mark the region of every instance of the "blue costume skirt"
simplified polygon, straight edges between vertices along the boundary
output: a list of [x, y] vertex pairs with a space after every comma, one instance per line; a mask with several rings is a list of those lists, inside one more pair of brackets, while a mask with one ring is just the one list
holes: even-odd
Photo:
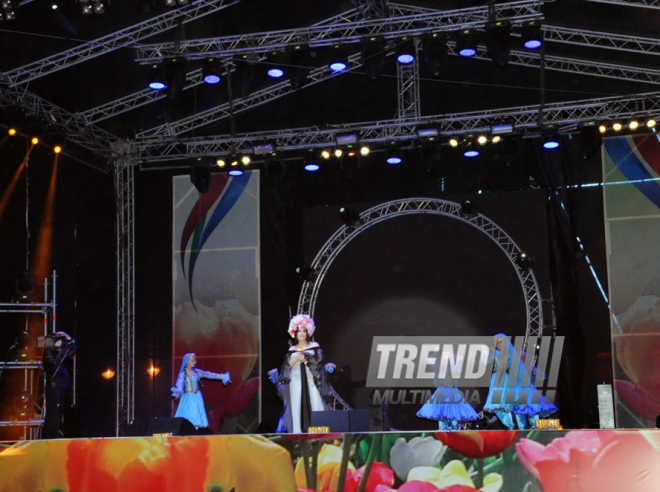
[[[448, 391], [451, 396], [455, 396], [452, 391], [458, 391], [457, 388], [447, 387], [449, 388], [438, 388], [427, 402], [420, 409], [417, 413], [417, 417], [438, 421], [440, 429], [456, 429], [461, 424], [478, 419], [478, 415], [474, 408], [462, 398], [460, 402], [454, 403], [443, 403], [443, 392], [446, 396]], [[450, 397], [445, 396], [445, 401]]]
[[175, 417], [183, 417], [190, 421], [196, 428], [209, 426], [204, 403], [201, 392], [191, 393], [186, 392], [182, 394], [179, 405], [176, 412]]

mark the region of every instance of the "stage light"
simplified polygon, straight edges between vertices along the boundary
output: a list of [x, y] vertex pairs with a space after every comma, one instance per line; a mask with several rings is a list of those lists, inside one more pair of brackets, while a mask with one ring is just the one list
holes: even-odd
[[105, 5], [102, 1], [98, 0], [94, 0], [93, 6], [93, 10], [95, 14], [101, 14], [105, 13], [106, 9]]
[[448, 51], [446, 41], [446, 35], [443, 33], [433, 33], [423, 39], [422, 43], [424, 59], [430, 72], [436, 77], [440, 75], [444, 69]]
[[595, 122], [582, 127], [580, 134], [580, 153], [582, 160], [588, 160], [595, 156], [600, 149], [602, 144], [602, 138], [598, 128], [595, 126]]
[[540, 21], [533, 20], [524, 23], [522, 29], [522, 40], [524, 47], [531, 50], [540, 48], [543, 42], [543, 33], [541, 27]]
[[222, 158], [218, 158], [216, 161], [216, 165], [221, 168], [224, 168], [226, 165], [226, 161]]
[[209, 161], [207, 158], [197, 158], [191, 163], [190, 176], [191, 182], [200, 193], [205, 193], [209, 190], [211, 179], [211, 173]]
[[23, 303], [31, 303], [35, 292], [35, 286], [33, 278], [29, 271], [24, 271], [16, 282], [15, 292], [18, 297], [18, 302]]
[[242, 164], [246, 166], [250, 164], [251, 160], [249, 156], [247, 155], [243, 155], [240, 160], [241, 160]]
[[220, 63], [217, 59], [213, 58], [209, 58], [204, 61], [202, 72], [205, 83], [212, 85], [219, 83], [221, 81], [222, 71], [222, 67]]
[[108, 368], [107, 370], [102, 373], [102, 377], [108, 380], [113, 378], [115, 374], [115, 372], [111, 369]]
[[349, 227], [351, 226], [355, 226], [360, 219], [360, 214], [355, 210], [351, 208], [345, 207], [341, 207], [339, 211], [339, 216], [344, 225]]
[[311, 282], [315, 279], [317, 272], [310, 267], [306, 265], [301, 265], [303, 266], [297, 267], [295, 271], [299, 278], [306, 282]]
[[477, 47], [477, 38], [473, 29], [466, 29], [459, 32], [458, 35], [457, 49], [460, 56], [465, 57], [471, 57], [476, 55]]
[[271, 142], [265, 142], [267, 143], [258, 144], [253, 147], [253, 151], [255, 155], [265, 155], [272, 154], [276, 151], [276, 147], [275, 143]]
[[306, 171], [313, 172], [317, 171], [321, 168], [320, 167], [318, 163], [318, 159], [315, 158], [311, 156], [309, 156], [305, 158], [304, 163], [304, 168]]
[[284, 74], [283, 70], [279, 68], [275, 67], [268, 69], [267, 74], [272, 78], [281, 78]]
[[496, 144], [500, 142], [501, 141], [501, 137], [498, 135], [494, 136], [493, 135], [492, 142], [494, 144]]
[[31, 143], [34, 145], [37, 145], [39, 143], [39, 139], [38, 137], [34, 137], [31, 139]]
[[407, 37], [397, 40], [396, 51], [395, 49], [397, 62], [402, 65], [408, 65], [414, 62], [416, 54], [415, 43], [414, 39]]
[[14, 128], [9, 128], [8, 131], [8, 135], [11, 136], [15, 136], [17, 132], [18, 131]]
[[441, 162], [441, 145], [437, 142], [429, 142], [422, 146], [421, 151], [421, 156], [422, 162], [424, 166], [425, 171], [430, 174], [436, 171], [440, 168]]
[[360, 153], [362, 156], [366, 156], [369, 155], [370, 151], [369, 147], [365, 145], [362, 145], [360, 149]]
[[462, 202], [460, 212], [461, 210], [461, 215], [466, 216], [475, 215], [479, 213], [479, 206], [474, 202], [470, 200], [466, 200]]
[[330, 49], [328, 64], [328, 67], [334, 72], [342, 71], [346, 70], [347, 66], [347, 56], [345, 48], [341, 45], [333, 45]]
[[340, 158], [342, 157], [343, 151], [340, 149], [336, 149], [334, 152], [335, 157]]
[[231, 176], [237, 177], [238, 176], [242, 176], [244, 173], [245, 172], [241, 169], [233, 169], [228, 172], [228, 174]]
[[602, 124], [598, 126], [599, 133], [603, 134], [606, 133], [607, 129], [607, 126], [603, 124]]
[[479, 156], [480, 153], [477, 147], [476, 141], [472, 138], [466, 138], [463, 143], [463, 155], [466, 157], [471, 158]]
[[488, 138], [484, 135], [480, 135], [477, 139], [477, 141], [480, 145], [484, 145], [488, 142]]
[[296, 45], [288, 46], [285, 51], [287, 64], [285, 71], [290, 81], [291, 87], [294, 89], [299, 89], [304, 86], [307, 80], [307, 75], [309, 71], [310, 59], [309, 49], [307, 45], [303, 44]]
[[402, 161], [401, 152], [398, 148], [394, 148], [388, 149], [386, 153], [386, 162], [391, 165], [396, 165], [401, 164]]
[[160, 371], [160, 368], [156, 367], [152, 362], [151, 366], [147, 369], [147, 372], [152, 378], [158, 375]]
[[530, 269], [534, 267], [534, 259], [525, 253], [521, 252], [516, 256], [515, 261], [516, 265], [523, 271], [526, 272], [530, 270]]
[[279, 158], [271, 158], [266, 160], [265, 173], [266, 180], [274, 189], [279, 188], [284, 173], [284, 169], [283, 160]]
[[267, 74], [269, 77], [278, 79], [284, 76], [284, 70], [283, 66], [286, 62], [286, 57], [284, 53], [280, 52], [272, 52], [270, 57], [271, 61], [271, 67], [267, 70]]
[[361, 49], [361, 62], [365, 70], [368, 79], [373, 82], [378, 79], [385, 63], [385, 44], [383, 36], [376, 36], [372, 37], [363, 38]]
[[26, 118], [25, 126], [27, 137], [31, 140], [33, 145], [37, 145], [39, 142], [44, 140], [46, 136], [46, 126], [44, 122], [40, 117], [32, 115]]
[[162, 70], [161, 65], [157, 64], [153, 64], [151, 68], [149, 73], [148, 80], [148, 85], [150, 89], [157, 90], [161, 90], [167, 88], [167, 83]]
[[448, 140], [450, 146], [454, 148], [458, 147], [459, 143], [458, 139], [454, 138], [450, 138], [449, 141]]
[[491, 125], [491, 135], [497, 135], [510, 134], [514, 132], [514, 125], [511, 123], [502, 123], [498, 124]]
[[63, 149], [65, 145], [66, 141], [66, 130], [63, 126], [57, 125], [52, 125], [48, 128], [49, 140], [51, 147], [55, 153], [60, 153]]
[[361, 166], [361, 159], [358, 153], [354, 152], [347, 152], [340, 158], [340, 167], [342, 172], [347, 180], [351, 181], [356, 178], [358, 173]]
[[545, 132], [542, 138], [542, 144], [545, 149], [554, 149], [558, 148], [560, 144], [559, 137], [558, 133], [554, 130], [550, 130]]
[[657, 123], [655, 119], [651, 118], [647, 120], [646, 125], [649, 128], [653, 128], [655, 127]]
[[612, 129], [617, 132], [621, 131], [623, 127], [623, 126], [620, 122], [616, 122], [612, 125]]
[[510, 27], [509, 22], [504, 20], [490, 23], [487, 26], [487, 52], [490, 57], [497, 68], [505, 68], [508, 64], [510, 52]]
[[416, 133], [419, 139], [433, 140], [435, 138], [439, 136], [439, 131], [437, 127], [419, 127], [416, 129]]
[[636, 120], [631, 120], [628, 125], [630, 130], [637, 130], [639, 127], [639, 122]]
[[331, 155], [331, 153], [327, 150], [322, 150], [321, 152], [321, 156], [325, 159], [327, 160], [330, 159]]

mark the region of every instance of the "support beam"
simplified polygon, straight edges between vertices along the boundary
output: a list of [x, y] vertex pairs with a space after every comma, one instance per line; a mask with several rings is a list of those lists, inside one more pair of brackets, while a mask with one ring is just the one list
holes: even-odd
[[604, 3], [616, 5], [622, 5], [626, 6], [647, 8], [656, 9], [660, 9], [660, 0], [585, 0], [598, 3]]
[[173, 28], [177, 26], [179, 22], [184, 23], [191, 21], [233, 5], [240, 0], [199, 0], [188, 6], [182, 7], [130, 27], [96, 39], [73, 48], [0, 74], [0, 81], [8, 84], [13, 87], [71, 66], [108, 53], [117, 49], [129, 46], [139, 41]]
[[402, 65], [397, 62], [397, 77], [398, 99], [397, 119], [416, 118], [420, 116], [419, 64], [418, 58], [419, 50], [419, 41], [414, 39], [415, 51], [415, 58], [412, 64]]
[[[282, 49], [293, 43], [306, 43], [311, 47], [326, 46], [336, 43], [360, 43], [363, 36], [381, 35], [386, 39], [393, 39], [400, 36], [419, 36], [427, 32], [452, 31], [462, 28], [484, 28], [488, 20], [488, 8], [483, 6], [456, 10], [423, 12], [385, 19], [364, 20], [334, 25], [315, 26], [298, 29], [185, 41], [180, 44], [178, 54], [190, 59], [200, 59], [208, 56], [227, 57], [245, 53], [265, 53]], [[494, 8], [497, 19], [508, 19], [514, 26], [533, 19], [542, 20], [542, 14], [538, 11], [544, 0], [522, 0], [522, 1], [497, 4]], [[174, 43], [161, 43], [137, 46], [136, 62], [147, 63], [158, 61], [174, 53]]]
[[547, 24], [543, 26], [544, 38], [545, 42], [553, 42], [581, 46], [602, 48], [611, 50], [654, 55], [660, 55], [660, 39], [624, 35], [555, 26]]
[[360, 12], [361, 16], [366, 19], [373, 19], [391, 17], [391, 8], [388, 0], [352, 0], [353, 5], [355, 6], [356, 10]]
[[[441, 134], [445, 136], [488, 130], [492, 124], [507, 121], [513, 123], [517, 129], [537, 128], [538, 105], [526, 106], [411, 118], [403, 120], [388, 120], [341, 125], [323, 129], [315, 127], [238, 134], [234, 139], [231, 135], [192, 138], [175, 142], [163, 142], [157, 147], [153, 141], [144, 145], [138, 144], [142, 162], [164, 162], [185, 159], [191, 156], [222, 155], [233, 149], [239, 152], [251, 152], [253, 145], [265, 140], [274, 140], [280, 151], [296, 150], [334, 146], [337, 134], [352, 131], [360, 132], [361, 142], [381, 143], [392, 139], [404, 141], [416, 139], [416, 126], [437, 125]], [[544, 107], [545, 123], [559, 125], [574, 125], [580, 122], [606, 119], [656, 116], [660, 115], [660, 91], [629, 96], [610, 97], [548, 104]]]

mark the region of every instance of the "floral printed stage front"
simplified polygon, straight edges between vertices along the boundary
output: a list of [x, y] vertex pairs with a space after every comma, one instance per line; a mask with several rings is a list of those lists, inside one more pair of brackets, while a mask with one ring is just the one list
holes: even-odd
[[585, 492], [660, 491], [660, 431], [629, 430], [621, 431], [484, 431], [421, 433], [393, 433], [266, 436], [245, 435], [154, 438], [126, 438], [29, 441], [0, 448], [0, 491], [51, 492], [138, 492], [152, 491], [165, 492], [309, 492], [313, 491], [378, 492], [499, 492], [531, 492], [580, 491]]

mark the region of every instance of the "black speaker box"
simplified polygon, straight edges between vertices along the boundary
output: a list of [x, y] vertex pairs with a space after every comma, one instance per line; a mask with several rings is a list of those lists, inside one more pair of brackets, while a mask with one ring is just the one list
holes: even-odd
[[371, 429], [371, 413], [370, 409], [360, 409], [358, 410], [319, 411], [312, 412], [310, 425], [313, 427], [329, 427], [331, 432], [369, 432]]
[[125, 436], [140, 437], [145, 437], [166, 434], [170, 434], [173, 436], [180, 436], [199, 435], [200, 433], [191, 422], [184, 418], [155, 418], [153, 419], [139, 419], [132, 421], [126, 429]]

